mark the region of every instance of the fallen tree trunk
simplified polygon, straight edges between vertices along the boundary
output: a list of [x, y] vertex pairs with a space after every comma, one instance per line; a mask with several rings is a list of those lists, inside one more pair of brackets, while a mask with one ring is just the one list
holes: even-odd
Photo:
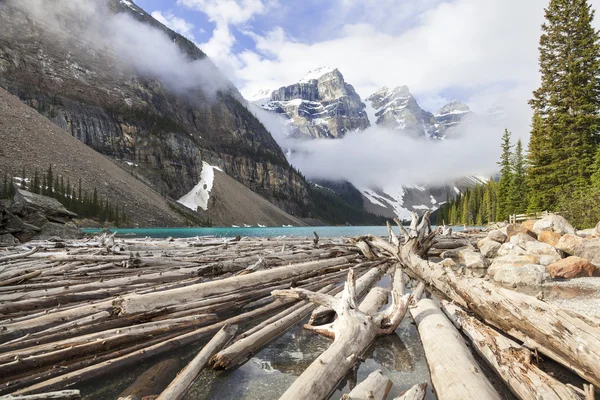
[[81, 399], [80, 390], [64, 390], [62, 391], [51, 392], [32, 395], [8, 395], [1, 398], [3, 400], [76, 400]]
[[24, 253], [8, 255], [9, 256], [0, 257], [0, 264], [3, 263], [14, 260], [28, 257], [33, 254], [37, 252], [40, 248], [35, 247], [34, 248]]
[[[387, 268], [385, 265], [374, 267], [363, 276], [356, 281], [356, 294], [359, 299], [365, 296], [369, 291], [383, 276]], [[335, 311], [328, 307], [320, 306], [314, 310], [309, 320], [308, 325], [321, 325], [332, 321], [335, 316]], [[341, 293], [336, 296], [336, 298], [341, 298], [342, 294]]]
[[169, 358], [154, 365], [145, 371], [128, 387], [118, 396], [118, 400], [142, 400], [143, 397], [155, 395], [161, 392], [161, 391], [170, 381], [179, 369], [179, 361], [173, 358]]
[[361, 382], [348, 394], [342, 396], [341, 400], [385, 400], [387, 397], [392, 387], [392, 381], [386, 376], [385, 376], [381, 370], [376, 370], [369, 375], [366, 379]]
[[419, 334], [425, 353], [430, 372], [432, 384], [439, 400], [467, 399], [488, 399], [501, 400], [499, 395], [485, 376], [469, 350], [466, 346], [460, 334], [433, 301], [429, 299], [423, 299], [414, 307], [409, 310], [417, 325]]
[[[286, 315], [257, 331], [237, 341], [225, 349], [220, 351], [211, 358], [210, 365], [215, 369], [230, 369], [244, 362], [268, 343], [285, 333], [290, 327], [296, 324], [306, 317], [317, 305], [304, 301], [294, 307], [295, 311], [285, 310], [283, 311]], [[334, 286], [330, 285], [316, 293], [326, 293], [332, 290]]]
[[189, 389], [190, 386], [205, 367], [211, 357], [231, 340], [237, 330], [237, 326], [233, 325], [224, 325], [221, 329], [202, 349], [198, 354], [177, 376], [159, 396], [156, 400], [179, 400], [183, 398]]
[[[574, 371], [583, 378], [600, 388], [600, 325], [595, 320], [541, 301], [534, 297], [523, 294], [495, 285], [480, 278], [463, 276], [439, 264], [429, 262], [422, 258], [426, 254], [434, 239], [435, 233], [427, 235], [424, 227], [417, 229], [417, 236], [410, 238], [395, 255], [413, 276], [424, 281], [443, 295], [476, 314], [486, 322], [524, 343], [527, 348], [534, 349]], [[382, 244], [374, 240], [372, 245], [390, 250], [386, 241]]]
[[[311, 399], [318, 400], [327, 398], [341, 380], [354, 365], [358, 359], [369, 347], [377, 335], [389, 333], [390, 329], [396, 329], [407, 309], [410, 296], [402, 294], [403, 286], [393, 288], [393, 303], [390, 308], [374, 315], [368, 315], [359, 310], [357, 305], [356, 284], [353, 270], [350, 270], [341, 299], [331, 296], [298, 289], [274, 292], [273, 295], [305, 299], [317, 304], [323, 305], [331, 308], [336, 312], [337, 318], [332, 325], [331, 332], [334, 336], [334, 340], [330, 347], [317, 358], [295, 381], [280, 398], [283, 399]], [[400, 268], [395, 268], [395, 283], [402, 280], [402, 272]], [[392, 326], [390, 322], [397, 325]]]
[[228, 319], [215, 324], [186, 333], [144, 348], [131, 353], [107, 360], [97, 364], [93, 365], [43, 381], [17, 391], [16, 394], [23, 394], [36, 393], [57, 388], [62, 388], [100, 376], [149, 358], [187, 345], [202, 339], [207, 336], [216, 332], [226, 324], [236, 324], [245, 322], [279, 309], [284, 306], [293, 302], [293, 301], [280, 300], [261, 308]]
[[515, 395], [520, 399], [536, 400], [542, 398], [546, 400], [558, 399], [571, 400], [580, 400], [580, 396], [567, 386], [539, 369], [532, 361], [532, 356], [531, 352], [469, 315], [461, 308], [446, 301], [442, 301], [442, 308], [444, 312], [450, 319], [470, 340], [477, 353], [481, 355], [496, 372]]

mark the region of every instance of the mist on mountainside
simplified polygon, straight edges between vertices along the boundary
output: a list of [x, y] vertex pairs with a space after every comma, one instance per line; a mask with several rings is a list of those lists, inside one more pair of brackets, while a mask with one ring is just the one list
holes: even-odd
[[[147, 78], [156, 79], [178, 93], [184, 93], [191, 90], [200, 89], [207, 95], [214, 94], [217, 90], [230, 87], [230, 83], [208, 58], [193, 60], [162, 30], [137, 20], [128, 14], [111, 12], [108, 1], [86, 0], [54, 0], [51, 8], [45, 0], [6, 0], [0, 7], [9, 6], [22, 12], [27, 19], [31, 19], [42, 25], [44, 34], [53, 35], [53, 39], [61, 42], [70, 47], [72, 52], [97, 53], [107, 52], [107, 56], [115, 56], [114, 73], [131, 71]], [[124, 4], [141, 14], [143, 10], [128, 2]]]

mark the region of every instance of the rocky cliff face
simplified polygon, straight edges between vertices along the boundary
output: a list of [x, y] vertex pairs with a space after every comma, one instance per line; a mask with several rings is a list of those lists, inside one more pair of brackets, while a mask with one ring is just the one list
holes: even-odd
[[[159, 78], [149, 76], [142, 70], [123, 64], [111, 47], [99, 46], [78, 34], [85, 22], [78, 20], [76, 14], [59, 15], [59, 30], [29, 13], [27, 1], [0, 0], [0, 85], [49, 118], [57, 125], [100, 153], [136, 166], [135, 172], [162, 193], [176, 199], [182, 196], [198, 183], [203, 160], [222, 168], [227, 174], [291, 213], [301, 212], [308, 200], [308, 186], [304, 179], [291, 168], [281, 150], [264, 126], [247, 110], [239, 93], [228, 82], [216, 94], [201, 87], [176, 90]], [[130, 1], [109, 0], [110, 13], [123, 13], [166, 34], [190, 60], [203, 60], [206, 56], [188, 40], [163, 26]], [[53, 1], [43, 0], [49, 8], [54, 7]], [[207, 61], [208, 68], [214, 72], [214, 66]]]
[[298, 137], [321, 138], [340, 138], [350, 131], [362, 130], [369, 127], [369, 121], [365, 110], [365, 106], [352, 86], [346, 83], [342, 74], [336, 69], [320, 68], [311, 72], [298, 83], [271, 91], [262, 91], [256, 95], [253, 101], [263, 108], [287, 116], [290, 120], [291, 135]]

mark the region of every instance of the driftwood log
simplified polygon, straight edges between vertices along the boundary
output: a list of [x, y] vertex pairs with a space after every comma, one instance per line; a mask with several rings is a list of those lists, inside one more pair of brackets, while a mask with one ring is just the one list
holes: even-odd
[[301, 374], [281, 397], [281, 399], [323, 399], [328, 397], [342, 379], [352, 368], [361, 356], [369, 347], [377, 335], [388, 334], [396, 329], [407, 311], [410, 295], [404, 294], [403, 273], [400, 267], [394, 269], [394, 285], [392, 291], [392, 303], [388, 309], [374, 314], [366, 314], [359, 309], [356, 293], [356, 283], [353, 270], [350, 270], [341, 298], [331, 296], [299, 289], [273, 292], [275, 296], [298, 298], [331, 308], [336, 312], [337, 317], [330, 327], [323, 328], [327, 335], [335, 339], [327, 350], [323, 353]]
[[198, 354], [177, 376], [160, 395], [156, 400], [178, 400], [183, 399], [190, 386], [208, 363], [210, 357], [226, 345], [234, 336], [237, 330], [237, 326], [233, 325], [225, 325], [202, 349]]
[[385, 400], [387, 397], [392, 387], [392, 381], [386, 376], [385, 376], [381, 370], [376, 370], [369, 375], [366, 379], [361, 382], [348, 394], [342, 395], [342, 400]]
[[433, 242], [436, 233], [426, 234], [426, 228], [429, 213], [426, 213], [418, 227], [410, 233], [404, 245], [396, 248], [384, 240], [374, 237], [369, 238], [369, 245], [389, 253], [403, 264], [410, 275], [423, 281], [442, 295], [474, 313], [486, 322], [524, 343], [526, 347], [540, 352], [569, 368], [586, 380], [600, 387], [600, 325], [597, 321], [583, 315], [548, 304], [534, 297], [503, 288], [479, 278], [460, 275], [451, 269], [437, 263], [433, 263], [423, 258]]
[[501, 398], [484, 374], [467, 347], [459, 332], [431, 299], [421, 299], [415, 307], [410, 308], [410, 312], [417, 325], [419, 334], [425, 353], [430, 372], [432, 384], [439, 400], [467, 399], [493, 399], [497, 400]]
[[481, 355], [501, 378], [514, 394], [520, 399], [567, 400], [580, 400], [579, 394], [564, 384], [544, 372], [535, 365], [532, 353], [515, 342], [482, 323], [473, 317], [468, 315], [463, 309], [446, 301], [442, 301], [442, 308], [444, 312], [450, 319], [470, 340], [477, 353]]

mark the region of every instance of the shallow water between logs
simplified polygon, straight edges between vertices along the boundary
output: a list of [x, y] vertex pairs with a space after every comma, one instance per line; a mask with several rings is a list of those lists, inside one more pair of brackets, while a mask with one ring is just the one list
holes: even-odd
[[[269, 344], [244, 364], [230, 371], [216, 371], [209, 369], [203, 371], [191, 388], [186, 398], [195, 400], [216, 399], [270, 400], [279, 398], [304, 369], [329, 346], [330, 340], [306, 330], [302, 327], [303, 321]], [[422, 346], [415, 326], [411, 318], [407, 316], [393, 335], [378, 338], [364, 356], [364, 360], [359, 364], [355, 377], [351, 372], [329, 398], [338, 399], [375, 370], [380, 369], [392, 380], [393, 386], [388, 398], [393, 398], [416, 384], [426, 382], [428, 386], [426, 399], [431, 400], [436, 399], [431, 386], [428, 368]], [[193, 358], [207, 341], [203, 341], [161, 358], [155, 358], [137, 366], [80, 386], [84, 399], [93, 400], [114, 399], [144, 371], [162, 359], [175, 357], [179, 359], [182, 367]], [[389, 277], [384, 277], [377, 286], [389, 287]]]

